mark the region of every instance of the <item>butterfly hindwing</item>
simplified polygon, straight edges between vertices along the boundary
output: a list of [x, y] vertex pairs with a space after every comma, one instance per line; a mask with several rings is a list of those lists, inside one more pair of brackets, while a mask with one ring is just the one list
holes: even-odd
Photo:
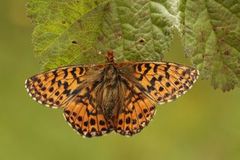
[[64, 110], [64, 115], [66, 119], [72, 127], [74, 129], [79, 133], [84, 136], [87, 137], [99, 136], [103, 135], [112, 131], [112, 125], [110, 121], [105, 118], [101, 110], [96, 108], [96, 97], [92, 90], [88, 88], [89, 92], [90, 93], [85, 93], [89, 96], [83, 95], [82, 95], [80, 91], [77, 96], [71, 100]]
[[114, 121], [113, 119], [114, 124], [114, 128], [117, 133], [130, 136], [134, 134], [138, 133], [149, 123], [153, 116], [155, 112], [155, 106], [156, 102], [153, 101], [141, 92], [141, 89], [139, 88], [133, 83], [124, 78], [122, 78], [122, 82], [125, 87], [125, 91], [124, 96], [125, 94], [124, 101], [124, 105], [120, 111], [114, 116]]

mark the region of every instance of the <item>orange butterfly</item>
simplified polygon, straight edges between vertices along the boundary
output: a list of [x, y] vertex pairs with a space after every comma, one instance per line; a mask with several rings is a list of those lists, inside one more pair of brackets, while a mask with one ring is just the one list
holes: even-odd
[[164, 62], [150, 62], [118, 63], [114, 62], [113, 52], [108, 52], [107, 57], [107, 63], [102, 65], [85, 65], [61, 67], [44, 73], [38, 74], [26, 80], [26, 88], [29, 94], [34, 100], [51, 108], [63, 108], [65, 117], [72, 127], [82, 135], [86, 137], [99, 136], [114, 131], [120, 134], [130, 136], [140, 132], [150, 121], [153, 117], [156, 105], [172, 101], [190, 89], [197, 78], [199, 74], [197, 70], [193, 68], [174, 63]]

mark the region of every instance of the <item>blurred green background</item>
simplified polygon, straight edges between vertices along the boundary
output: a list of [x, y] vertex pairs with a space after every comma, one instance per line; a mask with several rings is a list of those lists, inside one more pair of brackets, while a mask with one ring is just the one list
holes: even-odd
[[[174, 102], [167, 104], [158, 107], [158, 111], [153, 121], [141, 133], [130, 138], [127, 138], [116, 134], [112, 134], [98, 138], [85, 139], [76, 134], [64, 121], [61, 110], [52, 110], [44, 107], [34, 102], [27, 94], [24, 87], [24, 83], [25, 79], [34, 74], [39, 72], [40, 67], [37, 60], [34, 56], [31, 41], [31, 34], [33, 27], [30, 21], [25, 14], [25, 0], [1, 0], [0, 5], [0, 102], [0, 160], [36, 160], [69, 159], [73, 160], [82, 159], [91, 159], [106, 160], [111, 159], [120, 160], [124, 159], [139, 160], [150, 160], [154, 159], [171, 160], [240, 160], [240, 89], [235, 89], [233, 92], [223, 93], [219, 90], [214, 90], [208, 81], [199, 80], [189, 92]], [[184, 58], [183, 51], [178, 38], [175, 38], [170, 53], [166, 56], [165, 60], [189, 64], [189, 60]]]

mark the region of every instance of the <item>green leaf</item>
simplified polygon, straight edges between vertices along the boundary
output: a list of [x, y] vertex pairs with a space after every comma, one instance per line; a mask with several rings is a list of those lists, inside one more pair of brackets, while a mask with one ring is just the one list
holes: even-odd
[[105, 19], [103, 29], [102, 39], [105, 39], [104, 43], [106, 49], [110, 48], [114, 50], [117, 54], [117, 59], [136, 60], [159, 60], [163, 58], [163, 54], [167, 53], [171, 42], [173, 34], [173, 29], [179, 27], [178, 9], [176, 0], [143, 0], [139, 1], [119, 0], [113, 0], [110, 4], [111, 11], [109, 15]]
[[61, 0], [31, 0], [28, 4], [28, 14], [31, 18], [35, 26], [33, 33], [33, 37], [34, 51], [36, 55], [40, 58], [43, 69], [49, 69], [58, 67], [63, 65], [72, 64], [77, 60], [79, 60], [79, 63], [84, 62], [85, 59], [93, 59], [90, 57], [96, 57], [96, 61], [98, 59], [98, 55], [88, 54], [86, 56], [85, 52], [93, 49], [93, 44], [95, 41], [99, 27], [98, 27], [102, 22], [102, 15], [100, 15], [102, 9], [105, 2], [108, 2], [105, 0], [96, 0], [92, 1], [88, 0], [67, 0], [69, 1]]
[[228, 91], [234, 88], [235, 86], [240, 84], [240, 5], [239, 0], [182, 0], [180, 8], [181, 12], [182, 21], [184, 37], [183, 36], [184, 42], [185, 51], [187, 55], [192, 57], [193, 63], [197, 65], [203, 78], [207, 78], [211, 79], [212, 85], [216, 88], [220, 88], [224, 91]]
[[86, 63], [97, 63], [105, 57], [97, 53], [104, 53], [109, 50], [114, 50], [116, 53], [116, 58], [120, 60], [149, 60], [147, 59], [157, 60], [161, 59], [168, 50], [173, 34], [173, 29], [179, 26], [178, 10], [177, 1], [173, 0], [141, 0], [136, 1], [120, 0], [85, 0], [81, 1], [77, 0], [30, 0], [28, 4], [28, 14], [32, 19], [35, 26], [33, 34], [34, 52], [40, 57], [43, 68], [46, 69], [55, 68], [64, 65]]

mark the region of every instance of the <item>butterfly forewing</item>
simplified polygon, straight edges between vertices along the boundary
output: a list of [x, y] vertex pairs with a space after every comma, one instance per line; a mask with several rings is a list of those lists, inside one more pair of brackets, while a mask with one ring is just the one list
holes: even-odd
[[198, 72], [196, 69], [178, 64], [172, 63], [163, 62], [159, 62], [157, 63], [141, 63], [133, 64], [132, 67], [133, 67], [135, 72], [133, 74], [137, 81], [144, 89], [144, 92], [149, 94], [155, 101], [161, 104], [167, 102], [169, 102], [175, 99], [183, 94], [189, 89], [191, 88], [193, 84], [196, 80], [198, 76]]
[[[85, 74], [89, 72], [90, 67], [76, 66], [72, 66], [68, 67], [64, 67], [53, 70], [40, 74], [38, 74], [26, 80], [25, 85], [26, 88], [30, 96], [35, 100], [40, 103], [50, 107], [61, 107], [71, 99], [71, 97], [75, 96], [76, 94], [75, 93], [79, 86], [81, 86], [86, 79], [87, 78], [87, 74]], [[95, 68], [100, 68], [103, 66], [95, 66]]]
[[141, 88], [139, 88], [133, 83], [124, 78], [122, 78], [122, 82], [125, 87], [126, 87], [125, 91], [124, 100], [124, 105], [122, 109], [114, 116], [114, 128], [116, 132], [121, 134], [130, 136], [139, 132], [149, 123], [153, 116], [155, 112], [155, 102], [142, 93]]

